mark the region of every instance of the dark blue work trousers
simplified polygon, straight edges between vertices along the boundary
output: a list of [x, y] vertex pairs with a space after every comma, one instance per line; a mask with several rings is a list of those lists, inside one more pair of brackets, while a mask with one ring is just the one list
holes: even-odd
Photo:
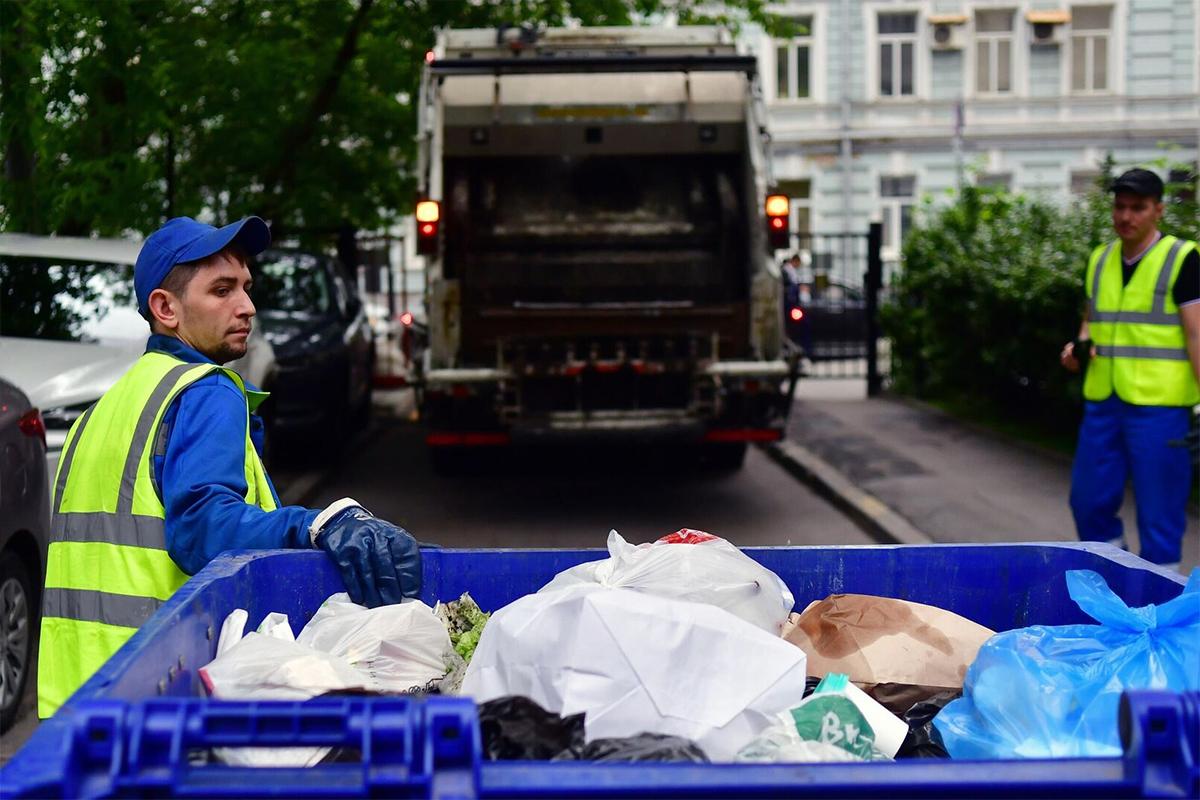
[[1190, 409], [1182, 407], [1140, 406], [1122, 401], [1115, 393], [1102, 402], [1086, 401], [1073, 468], [1070, 503], [1079, 537], [1085, 541], [1111, 541], [1123, 539], [1123, 522], [1117, 515], [1122, 504], [1128, 479], [1132, 477], [1136, 506], [1137, 523], [1142, 557], [1154, 563], [1173, 564], [1181, 561], [1183, 536], [1186, 528], [1186, 507], [1193, 479], [1189, 451], [1181, 444], [1190, 424]]

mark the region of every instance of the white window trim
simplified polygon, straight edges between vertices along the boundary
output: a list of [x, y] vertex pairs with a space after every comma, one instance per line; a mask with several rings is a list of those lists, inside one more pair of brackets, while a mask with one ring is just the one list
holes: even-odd
[[[964, 96], [969, 99], [1000, 99], [1023, 98], [1028, 97], [1030, 49], [1030, 31], [1025, 17], [1027, 8], [1026, 4], [1017, 2], [979, 2], [971, 3], [968, 9], [968, 51], [964, 60]], [[1003, 11], [1012, 10], [1014, 17], [1011, 53], [1011, 91], [1007, 93], [988, 92], [983, 94], [977, 90], [977, 50], [976, 11]]]
[[[789, 224], [793, 230], [806, 234], [812, 233], [815, 210], [814, 204], [815, 180], [812, 175], [806, 175], [802, 177], [789, 179], [795, 181], [808, 181], [808, 197], [802, 198], [792, 197], [789, 192], [789, 200], [791, 204], [789, 215]], [[801, 229], [798, 224], [799, 218], [799, 212], [801, 208], [806, 209], [809, 224], [807, 229]]]
[[[864, 29], [867, 33], [866, 40], [866, 101], [893, 104], [902, 104], [931, 99], [932, 93], [932, 59], [928, 28], [932, 7], [930, 2], [909, 2], [894, 4], [885, 0], [866, 0], [862, 7]], [[913, 13], [917, 15], [914, 61], [915, 79], [913, 96], [881, 96], [879, 92], [880, 67], [879, 62], [879, 38], [877, 16], [881, 13]]]
[[[881, 219], [895, 210], [895, 232], [899, 237], [901, 225], [900, 206], [911, 205], [914, 214], [919, 203], [921, 175], [917, 171], [909, 169], [899, 172], [889, 169], [877, 171], [874, 176], [874, 192]], [[912, 195], [907, 197], [883, 196], [881, 189], [882, 179], [912, 177], [914, 182]], [[882, 241], [881, 256], [885, 261], [897, 262], [901, 256], [903, 243], [902, 239], [894, 246], [886, 241]]]
[[767, 55], [764, 74], [772, 77], [767, 82], [769, 103], [783, 105], [812, 105], [826, 102], [828, 47], [828, 31], [826, 27], [826, 7], [818, 5], [789, 5], [783, 8], [770, 7], [768, 14], [779, 17], [812, 17], [812, 28], [808, 35], [810, 51], [809, 80], [810, 97], [806, 98], [779, 98], [776, 92], [777, 47], [788, 40], [775, 38], [767, 34]]
[[1112, 10], [1108, 52], [1109, 66], [1109, 88], [1101, 91], [1075, 91], [1072, 87], [1073, 49], [1073, 23], [1066, 23], [1064, 33], [1065, 40], [1061, 47], [1060, 61], [1061, 82], [1060, 93], [1064, 98], [1121, 96], [1125, 94], [1127, 25], [1127, 0], [1082, 0], [1078, 2], [1069, 2], [1066, 8], [1071, 9], [1077, 6], [1110, 6]]

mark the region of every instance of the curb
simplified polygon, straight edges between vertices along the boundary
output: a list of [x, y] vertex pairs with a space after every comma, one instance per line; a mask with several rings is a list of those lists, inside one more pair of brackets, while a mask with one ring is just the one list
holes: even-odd
[[885, 544], [925, 545], [935, 543], [932, 538], [873, 495], [860, 489], [834, 467], [808, 449], [792, 441], [786, 440], [763, 447], [765, 452], [779, 464], [848, 516], [869, 535]]

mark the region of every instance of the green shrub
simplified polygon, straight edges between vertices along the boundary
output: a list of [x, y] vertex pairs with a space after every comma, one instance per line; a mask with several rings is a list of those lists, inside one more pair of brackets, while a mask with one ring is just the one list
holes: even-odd
[[[1060, 368], [1059, 353], [1063, 344], [1076, 336], [1085, 299], [1083, 280], [1088, 255], [1096, 245], [1111, 238], [1110, 199], [1102, 187], [1066, 208], [999, 188], [969, 186], [956, 193], [949, 204], [925, 201], [903, 246], [904, 261], [881, 311], [884, 333], [891, 338], [893, 389], [917, 396], [978, 404], [984, 413], [1000, 413], [1055, 427], [1076, 421], [1080, 405], [1080, 379]], [[1170, 202], [1163, 227], [1168, 232], [1194, 239], [1199, 226], [1194, 199]]]

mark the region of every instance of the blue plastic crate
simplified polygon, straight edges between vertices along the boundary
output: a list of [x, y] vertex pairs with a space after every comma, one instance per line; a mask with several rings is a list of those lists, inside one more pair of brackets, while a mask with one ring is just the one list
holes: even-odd
[[[521, 762], [493, 763], [482, 759], [475, 705], [463, 698], [337, 698], [290, 704], [204, 701], [196, 670], [212, 659], [221, 622], [236, 607], [250, 611], [249, 630], [271, 611], [285, 611], [297, 630], [341, 584], [334, 569], [321, 552], [274, 551], [232, 555], [216, 560], [180, 590], [0, 771], [0, 796], [37, 797], [115, 796], [248, 797], [542, 797], [1051, 796], [1057, 797], [1196, 796], [1200, 793], [1200, 694], [1130, 693], [1123, 709], [1124, 758], [993, 762], [914, 760], [891, 763], [806, 765], [598, 764]], [[897, 597], [947, 608], [994, 629], [1088, 622], [1067, 595], [1063, 573], [1070, 569], [1094, 569], [1131, 606], [1162, 602], [1179, 594], [1183, 579], [1111, 547], [1085, 544], [747, 548], [746, 552], [786, 580], [800, 607], [833, 593], [852, 592]], [[427, 550], [423, 599], [432, 604], [469, 591], [485, 610], [493, 610], [537, 589], [566, 567], [605, 556], [602, 550]], [[337, 745], [362, 751], [361, 761], [302, 769], [255, 769], [189, 764], [188, 752], [219, 746]]]

